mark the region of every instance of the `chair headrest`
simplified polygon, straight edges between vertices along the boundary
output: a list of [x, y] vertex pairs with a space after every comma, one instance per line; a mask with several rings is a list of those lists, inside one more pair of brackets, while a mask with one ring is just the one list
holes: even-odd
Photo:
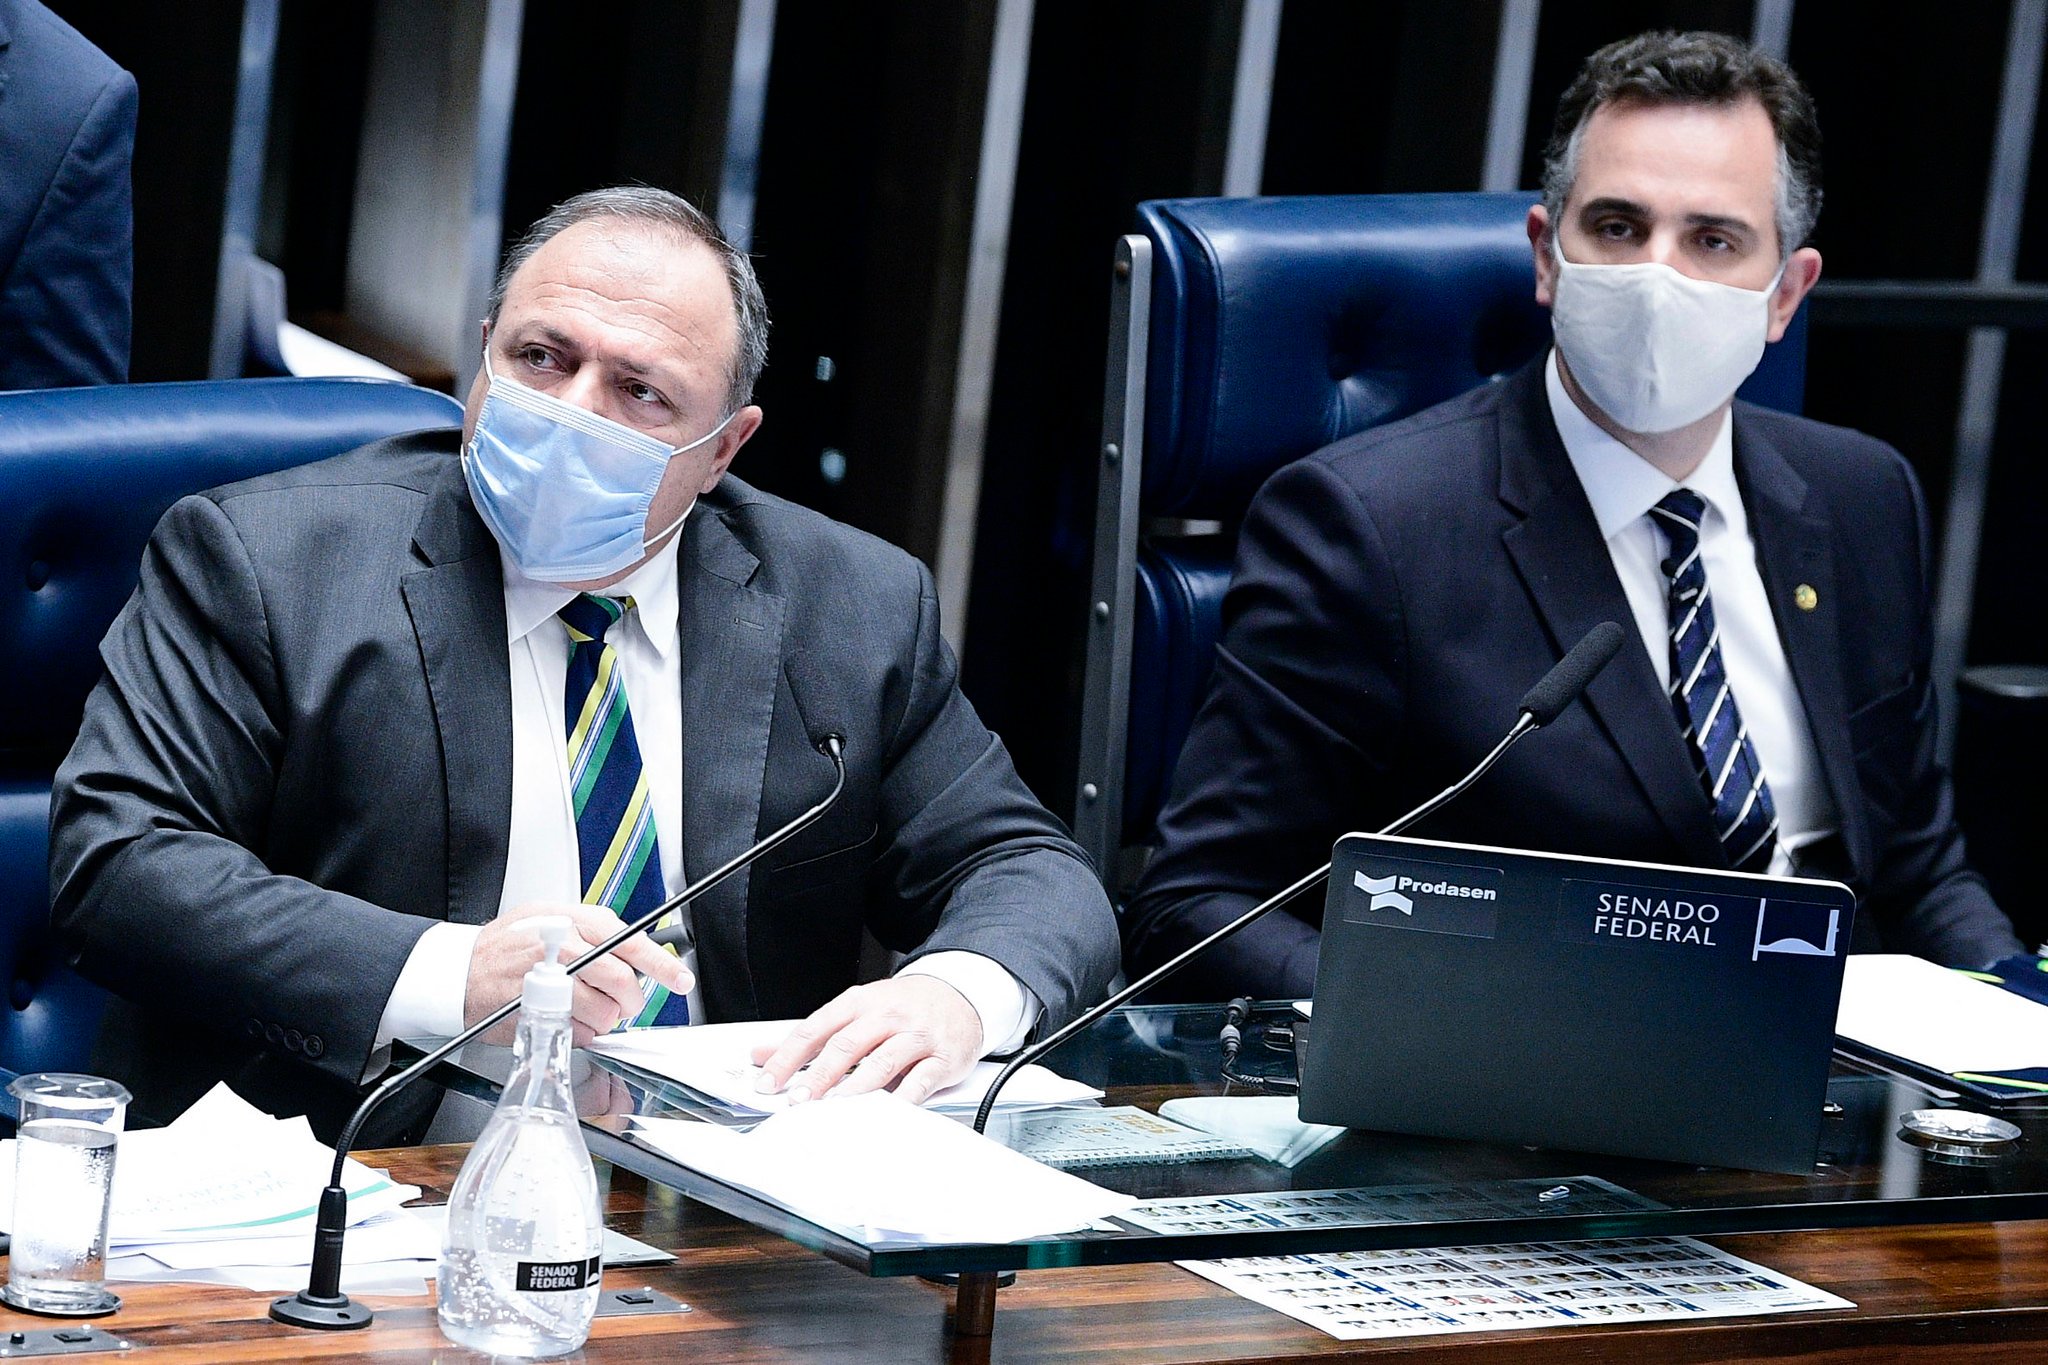
[[0, 754], [13, 761], [68, 749], [86, 694], [99, 676], [98, 642], [135, 585], [142, 549], [160, 516], [180, 497], [214, 486], [335, 455], [387, 435], [460, 423], [461, 406], [445, 394], [378, 379], [280, 378], [134, 385], [0, 393], [0, 635], [16, 664], [16, 683], [0, 713]]
[[[1549, 344], [1548, 312], [1536, 303], [1526, 220], [1532, 192], [1149, 201], [1139, 206], [1139, 220], [1154, 249], [1143, 504], [1146, 515], [1235, 520], [1260, 484], [1277, 468], [1345, 435], [1401, 418], [1512, 371]], [[1772, 348], [1742, 396], [1797, 412], [1803, 388], [1804, 314], [1785, 343]]]

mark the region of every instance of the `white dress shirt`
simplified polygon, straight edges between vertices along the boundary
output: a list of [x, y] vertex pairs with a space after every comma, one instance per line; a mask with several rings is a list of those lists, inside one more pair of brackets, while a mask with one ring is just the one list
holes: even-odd
[[[500, 912], [534, 901], [577, 902], [581, 899], [579, 856], [569, 776], [564, 713], [569, 641], [556, 612], [576, 596], [572, 589], [527, 579], [507, 562], [503, 565], [513, 735], [511, 825]], [[677, 536], [657, 555], [604, 593], [636, 603], [605, 636], [615, 649], [654, 810], [665, 896], [685, 885], [682, 842], [682, 647], [678, 625]], [[482, 926], [439, 923], [423, 933], [403, 968], [379, 1023], [377, 1045], [401, 1036], [449, 1036], [461, 1030], [469, 960]], [[944, 950], [921, 957], [898, 973], [935, 976], [964, 995], [981, 1019], [985, 1054], [1013, 1050], [1027, 1039], [1042, 1010], [1041, 1002], [1007, 970], [985, 955]], [[700, 986], [689, 995], [691, 1019], [704, 1019]], [[686, 966], [696, 975], [695, 946], [677, 945]], [[679, 918], [687, 931], [690, 911], [685, 906]]]
[[1564, 388], [1554, 347], [1546, 367], [1546, 388], [1555, 425], [1588, 498], [1660, 684], [1670, 687], [1669, 581], [1661, 567], [1669, 545], [1649, 510], [1677, 487], [1687, 487], [1706, 501], [1700, 548], [1731, 691], [1770, 790], [1778, 819], [1777, 842], [1768, 869], [1775, 876], [1791, 872], [1793, 852], [1836, 831], [1838, 817], [1822, 778], [1818, 756], [1785, 654], [1762, 577], [1733, 465], [1731, 415], [1725, 415], [1706, 458], [1681, 485], [1591, 422]]

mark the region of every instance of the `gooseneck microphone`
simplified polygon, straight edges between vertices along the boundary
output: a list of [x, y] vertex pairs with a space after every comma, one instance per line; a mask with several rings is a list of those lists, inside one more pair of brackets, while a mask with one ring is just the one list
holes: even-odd
[[1585, 691], [1592, 681], [1620, 651], [1625, 640], [1623, 628], [1612, 620], [1595, 626], [1548, 672], [1522, 698], [1518, 707], [1534, 729], [1550, 724]]
[[[356, 1109], [339, 1135], [330, 1181], [319, 1201], [308, 1288], [273, 1301], [268, 1313], [271, 1319], [293, 1326], [331, 1330], [364, 1328], [374, 1313], [339, 1291], [347, 1217], [347, 1193], [341, 1182], [347, 1156], [365, 1119], [383, 1102], [519, 1008], [521, 996], [516, 990], [512, 998], [373, 1090]], [[805, 730], [815, 749], [833, 762], [835, 773], [831, 790], [818, 802], [741, 853], [620, 929], [569, 964], [565, 970], [572, 976], [677, 909], [719, 885], [734, 873], [779, 846], [824, 815], [838, 800], [845, 786], [845, 728], [837, 723], [813, 729], [806, 716]], [[800, 655], [790, 661], [793, 684], [808, 682], [799, 669]], [[802, 697], [808, 689], [794, 685], [791, 690]], [[818, 691], [807, 692], [812, 698], [827, 695]]]
[[[1518, 704], [1519, 718], [1497, 745], [1465, 777], [1377, 833], [1393, 834], [1407, 828], [1449, 803], [1478, 781], [1512, 745], [1531, 732], [1555, 721], [1586, 689], [1596, 675], [1617, 655], [1625, 639], [1621, 626], [1609, 620], [1595, 626], [1525, 694]], [[1234, 933], [1240, 925], [1231, 925], [1222, 934]]]
[[[1593, 679], [1617, 654], [1626, 638], [1621, 627], [1610, 620], [1594, 627], [1522, 698], [1516, 723], [1486, 756], [1460, 780], [1378, 831], [1382, 835], [1397, 834], [1449, 803], [1483, 777], [1516, 741], [1553, 721], [1583, 693]], [[1216, 944], [1232, 936], [1326, 878], [1332, 866], [1328, 861], [1099, 1003], [1041, 1041], [1018, 1052], [1003, 1066], [983, 1097], [973, 1125], [976, 1132], [984, 1131], [1001, 1089], [1017, 1071], [1043, 1057], [1114, 1010], [1166, 978]]]

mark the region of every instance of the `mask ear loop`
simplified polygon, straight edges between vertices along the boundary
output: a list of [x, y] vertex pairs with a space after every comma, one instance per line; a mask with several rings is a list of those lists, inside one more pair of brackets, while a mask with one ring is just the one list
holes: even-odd
[[661, 531], [643, 540], [643, 550], [650, 550], [684, 523], [695, 506], [697, 499], [693, 497], [691, 501], [677, 518]]
[[1767, 326], [1769, 321], [1771, 305], [1789, 267], [1789, 253], [1781, 263], [1771, 282], [1764, 288], [1763, 294]]
[[[669, 458], [673, 459], [699, 447], [721, 435], [738, 413], [736, 409], [727, 414], [710, 432], [686, 445], [673, 450]], [[683, 525], [698, 500], [694, 496], [678, 517], [663, 530], [643, 539], [643, 549], [650, 549]]]
[[[487, 318], [480, 322], [481, 337], [480, 356], [482, 370], [486, 380], [485, 405], [489, 402], [491, 389], [495, 384], [495, 374], [491, 364], [489, 341], [493, 323]], [[466, 467], [473, 457], [477, 436], [474, 430], [461, 449], [461, 456]], [[479, 405], [478, 425], [480, 428], [482, 405]]]

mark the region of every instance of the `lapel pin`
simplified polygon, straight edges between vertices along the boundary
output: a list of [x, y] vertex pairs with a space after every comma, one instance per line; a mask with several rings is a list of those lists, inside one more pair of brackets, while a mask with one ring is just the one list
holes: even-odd
[[1801, 583], [1795, 588], [1793, 596], [1796, 605], [1800, 610], [1810, 612], [1817, 608], [1819, 600], [1816, 590], [1809, 584]]

